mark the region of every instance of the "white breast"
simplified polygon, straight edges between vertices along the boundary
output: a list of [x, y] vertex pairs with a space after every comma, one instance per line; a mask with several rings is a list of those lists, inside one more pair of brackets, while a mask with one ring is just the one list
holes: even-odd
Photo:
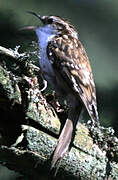
[[49, 59], [48, 60], [47, 51], [47, 46], [49, 41], [55, 36], [52, 32], [52, 30], [48, 27], [44, 27], [46, 26], [42, 27], [36, 29], [36, 33], [38, 38], [38, 41], [40, 45], [40, 49], [41, 48], [39, 53], [40, 59], [39, 64], [40, 62], [40, 67], [45, 74], [46, 72], [46, 78], [48, 81], [47, 76], [47, 75], [50, 76], [54, 76], [54, 74], [52, 66]]

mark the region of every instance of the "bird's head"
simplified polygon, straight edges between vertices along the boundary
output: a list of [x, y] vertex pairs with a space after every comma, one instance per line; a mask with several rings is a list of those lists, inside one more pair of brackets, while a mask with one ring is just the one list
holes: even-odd
[[39, 16], [41, 15], [34, 13], [36, 12], [28, 11], [28, 13], [32, 14], [40, 19], [40, 20], [43, 24], [43, 26], [39, 27], [35, 27], [37, 28], [35, 29], [40, 28], [40, 30], [45, 31], [45, 33], [48, 33], [58, 35], [65, 34], [69, 35], [69, 34], [75, 38], [77, 38], [77, 32], [73, 26], [66, 20], [58, 16], [52, 16], [54, 15], [46, 16]]

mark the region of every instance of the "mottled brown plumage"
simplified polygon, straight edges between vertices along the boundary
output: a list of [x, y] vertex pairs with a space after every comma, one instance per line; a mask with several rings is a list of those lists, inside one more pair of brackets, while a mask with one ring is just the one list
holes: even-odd
[[63, 76], [64, 74], [64, 78], [67, 78], [67, 83], [71, 85], [71, 91], [73, 88], [73, 94], [74, 92], [77, 96], [79, 93], [79, 95], [87, 110], [90, 116], [93, 121], [96, 120], [97, 116], [96, 101], [96, 95], [95, 86], [93, 78], [93, 76], [90, 64], [86, 53], [85, 50], [79, 40], [70, 36], [66, 35], [66, 40], [63, 36], [61, 37], [55, 37], [49, 44], [47, 49], [48, 51], [48, 56], [54, 68], [55, 73], [57, 71]]
[[94, 83], [93, 76], [90, 64], [86, 53], [84, 48], [79, 40], [77, 31], [75, 29], [70, 23], [62, 18], [55, 16], [42, 16], [32, 13], [36, 16], [43, 22], [43, 26], [35, 28], [35, 29], [41, 49], [40, 54], [40, 65], [42, 72], [43, 70], [44, 77], [52, 86], [58, 94], [64, 97], [67, 101], [69, 109], [68, 117], [61, 133], [56, 147], [53, 155], [52, 162], [52, 168], [57, 161], [64, 156], [68, 149], [75, 131], [78, 120], [83, 106], [86, 108], [93, 122], [98, 121], [98, 116], [96, 98], [95, 84]]

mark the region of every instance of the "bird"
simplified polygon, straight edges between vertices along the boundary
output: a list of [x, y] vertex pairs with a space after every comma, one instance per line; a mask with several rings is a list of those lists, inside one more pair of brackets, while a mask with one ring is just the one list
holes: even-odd
[[53, 168], [59, 160], [61, 160], [68, 151], [72, 142], [73, 136], [74, 136], [81, 112], [84, 106], [87, 111], [90, 117], [92, 122], [94, 125], [98, 123], [99, 119], [97, 107], [96, 94], [96, 90], [91, 67], [87, 54], [81, 42], [80, 42], [78, 33], [74, 26], [67, 20], [59, 16], [50, 15], [48, 16], [41, 16], [41, 15], [31, 11], [28, 11], [28, 13], [32, 14], [37, 17], [38, 17], [42, 24], [41, 26], [30, 26], [29, 29], [33, 29], [35, 31], [40, 49], [39, 52], [39, 62], [41, 70], [43, 77], [52, 87], [58, 95], [65, 99], [66, 99], [68, 107], [68, 116], [66, 120], [65, 124], [59, 136], [57, 144], [53, 153], [51, 167]]

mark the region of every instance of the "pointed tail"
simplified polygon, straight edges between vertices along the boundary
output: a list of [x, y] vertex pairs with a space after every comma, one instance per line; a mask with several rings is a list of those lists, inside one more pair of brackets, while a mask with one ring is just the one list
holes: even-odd
[[58, 143], [55, 149], [52, 160], [52, 165], [51, 167], [53, 168], [58, 160], [64, 156], [64, 155], [67, 151], [71, 142], [72, 137], [73, 133], [73, 128], [74, 130], [73, 123], [70, 119], [67, 119], [63, 129], [61, 133], [59, 138]]

